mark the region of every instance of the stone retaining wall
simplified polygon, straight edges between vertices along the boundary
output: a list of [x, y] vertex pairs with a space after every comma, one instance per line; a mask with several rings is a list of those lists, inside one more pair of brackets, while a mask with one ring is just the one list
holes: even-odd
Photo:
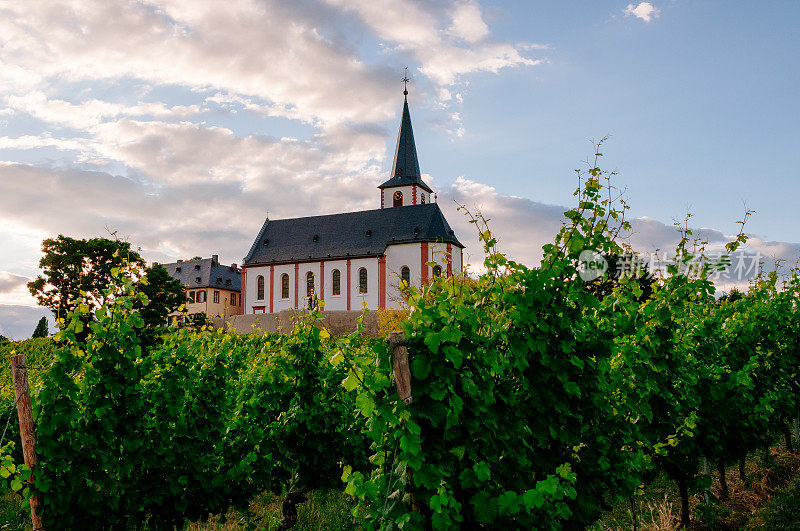
[[[305, 312], [297, 310], [285, 310], [277, 313], [267, 314], [251, 314], [230, 316], [226, 319], [218, 318], [211, 319], [214, 328], [223, 328], [236, 334], [259, 333], [291, 333], [295, 319]], [[357, 329], [357, 319], [362, 316], [362, 311], [323, 311], [323, 326], [334, 336], [338, 337], [352, 332]], [[371, 312], [364, 315], [364, 334], [374, 337], [378, 337], [377, 313]]]

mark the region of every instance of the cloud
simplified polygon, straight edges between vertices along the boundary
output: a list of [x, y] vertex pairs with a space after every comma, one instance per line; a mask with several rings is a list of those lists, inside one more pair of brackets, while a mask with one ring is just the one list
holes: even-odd
[[13, 138], [5, 136], [0, 138], [0, 149], [8, 149], [29, 150], [50, 147], [54, 148], [60, 151], [71, 151], [82, 152], [91, 151], [90, 142], [84, 139], [68, 138], [53, 138], [50, 133], [45, 133], [39, 136], [35, 135], [24, 135], [19, 137]]
[[30, 338], [38, 322], [42, 317], [46, 317], [52, 333], [55, 325], [51, 310], [45, 308], [6, 304], [0, 304], [0, 335], [17, 340]]
[[151, 116], [158, 119], [173, 118], [179, 119], [186, 118], [200, 111], [200, 105], [178, 105], [169, 107], [159, 102], [140, 102], [131, 106], [96, 99], [92, 99], [76, 104], [56, 99], [49, 99], [42, 91], [36, 91], [20, 96], [9, 96], [6, 102], [10, 109], [25, 112], [32, 116], [48, 122], [78, 129], [89, 129], [107, 120], [122, 117], [130, 117]]
[[479, 212], [489, 220], [490, 228], [499, 241], [499, 249], [515, 260], [530, 265], [536, 265], [542, 260], [542, 245], [553, 240], [561, 225], [565, 208], [560, 206], [545, 204], [518, 197], [501, 195], [493, 187], [461, 176], [447, 189], [439, 195], [439, 204], [462, 243], [467, 246], [468, 261], [474, 269], [480, 269], [483, 259], [482, 247], [477, 242], [477, 230], [464, 213], [457, 210], [457, 205], [463, 205], [474, 214]]
[[635, 6], [629, 3], [623, 11], [626, 17], [629, 16], [633, 16], [642, 20], [647, 23], [651, 22], [654, 18], [658, 18], [660, 14], [660, 10], [652, 5], [650, 2], [641, 2]]
[[19, 289], [20, 287], [24, 287], [26, 283], [30, 281], [29, 278], [4, 271], [0, 271], [0, 294], [6, 294]]
[[[461, 176], [454, 184], [439, 195], [439, 204], [462, 243], [467, 246], [465, 260], [475, 272], [482, 270], [483, 252], [477, 238], [477, 230], [464, 213], [457, 210], [458, 205], [465, 205], [473, 214], [479, 212], [489, 220], [489, 226], [498, 241], [498, 249], [512, 259], [529, 266], [537, 266], [543, 257], [542, 246], [553, 241], [565, 220], [563, 213], [569, 208], [562, 206], [545, 204], [518, 197], [501, 195], [493, 187]], [[785, 274], [789, 266], [796, 265], [800, 254], [800, 243], [768, 241], [751, 235], [740, 253], [732, 257], [732, 268], [729, 273], [714, 279], [719, 289], [729, 290], [733, 287], [745, 290], [760, 266], [766, 271], [776, 270]], [[666, 251], [671, 258], [681, 237], [675, 226], [647, 217], [631, 219], [631, 230], [620, 235], [621, 241], [627, 244], [636, 252], [648, 257], [657, 252], [661, 258]], [[710, 256], [723, 253], [725, 243], [735, 240], [735, 235], [727, 235], [717, 229], [690, 227], [693, 237], [703, 241]]]
[[[385, 179], [387, 137], [395, 136], [399, 103], [398, 64], [410, 64], [419, 76], [418, 99], [436, 98], [434, 119], [456, 139], [466, 134], [460, 108], [468, 75], [538, 65], [546, 44], [504, 42], [493, 35], [478, 1], [344, 0], [231, 0], [222, 4], [213, 0], [145, 0], [140, 2], [75, 0], [68, 3], [16, 2], [0, 4], [0, 114], [14, 126], [0, 140], [10, 160], [0, 163], [0, 262], [6, 272], [0, 280], [0, 324], [7, 327], [6, 309], [34, 305], [19, 279], [35, 277], [41, 239], [62, 233], [77, 237], [108, 236], [109, 229], [143, 249], [146, 257], [163, 261], [174, 257], [218, 254], [228, 263], [241, 261], [266, 215], [277, 218], [375, 208], [379, 196], [375, 186]], [[439, 202], [476, 265], [483, 261], [474, 228], [456, 208], [455, 201], [484, 212], [508, 255], [533, 266], [541, 257], [541, 248], [558, 231], [565, 208], [500, 194], [476, 178], [462, 177], [439, 193]], [[646, 218], [636, 221], [631, 240], [638, 246], [665, 246], [676, 238], [673, 228]], [[753, 240], [753, 246], [785, 257], [796, 251], [794, 244]], [[645, 1], [625, 12], [649, 22], [658, 10]], [[24, 162], [15, 152], [25, 149]]]
[[[0, 11], [0, 31], [5, 37], [0, 48], [0, 62], [5, 66], [0, 91], [21, 97], [29, 92], [51, 87], [51, 80], [75, 84], [90, 81], [141, 80], [157, 86], [180, 86], [202, 91], [212, 89], [260, 99], [277, 108], [292, 109], [296, 117], [313, 122], [382, 121], [393, 115], [392, 100], [394, 84], [385, 68], [368, 65], [361, 60], [351, 43], [340, 35], [337, 24], [342, 18], [323, 5], [311, 7], [296, 2], [231, 0], [223, 6], [212, 0], [149, 2], [95, 2], [77, 0], [65, 6], [33, 2], [5, 4]], [[332, 87], [338, 88], [336, 97], [330, 97]]]
[[52, 97], [53, 81], [61, 85], [103, 81], [113, 88], [116, 81], [139, 82], [155, 87], [183, 87], [200, 92], [215, 91], [215, 99], [225, 98], [245, 105], [248, 109], [316, 124], [385, 121], [395, 113], [396, 71], [377, 63], [367, 63], [358, 49], [360, 33], [342, 30], [360, 22], [361, 31], [374, 34], [403, 56], [410, 55], [421, 63], [419, 71], [437, 85], [452, 85], [459, 76], [475, 72], [496, 72], [503, 68], [533, 65], [539, 62], [523, 56], [515, 45], [493, 41], [478, 4], [472, 1], [421, 4], [404, 0], [310, 0], [304, 3], [285, 0], [229, 0], [223, 7], [213, 0], [140, 2], [75, 0], [66, 6], [29, 2], [7, 4], [0, 8], [0, 31], [5, 37], [0, 48], [0, 62], [5, 70], [0, 86], [9, 107], [49, 121], [83, 129], [109, 119], [150, 115], [158, 119], [187, 117], [201, 110], [198, 104], [171, 106], [158, 101], [109, 101], [96, 98], [78, 101]]
[[450, 34], [467, 42], [474, 43], [484, 38], [489, 35], [489, 29], [482, 17], [480, 6], [474, 2], [466, 1], [456, 3], [452, 10], [452, 25], [447, 30]]
[[[419, 4], [406, 0], [326, 0], [329, 5], [355, 13], [359, 18], [379, 39], [389, 42], [399, 50], [410, 54], [421, 63], [419, 71], [437, 85], [448, 86], [455, 84], [462, 75], [479, 72], [490, 72], [495, 73], [504, 68], [539, 65], [542, 61], [526, 57], [512, 44], [490, 41], [488, 29], [477, 4], [469, 1], [456, 2], [440, 10], [425, 10]], [[450, 25], [444, 30], [440, 28], [439, 19], [450, 19]]]

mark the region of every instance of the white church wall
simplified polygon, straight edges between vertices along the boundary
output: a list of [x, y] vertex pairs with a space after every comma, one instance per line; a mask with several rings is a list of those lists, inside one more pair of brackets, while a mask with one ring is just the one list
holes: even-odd
[[[274, 266], [273, 306], [273, 311], [277, 312], [295, 307], [295, 302], [294, 298], [295, 294], [295, 269], [294, 264], [280, 264]], [[282, 298], [282, 275], [288, 274], [289, 286], [288, 298]]]
[[300, 263], [298, 268], [299, 280], [298, 288], [299, 306], [301, 308], [307, 308], [308, 304], [307, 275], [309, 272], [313, 274], [313, 280], [314, 284], [313, 291], [318, 298], [320, 291], [320, 285], [321, 281], [320, 276], [320, 262], [309, 262], [307, 263]]
[[[270, 312], [270, 292], [272, 292], [272, 311], [277, 312], [297, 307], [295, 300], [295, 264], [274, 264], [274, 285], [270, 285], [270, 266], [247, 267], [245, 277], [246, 289], [244, 305], [244, 313], [254, 314], [254, 307], [263, 307], [264, 312]], [[401, 308], [401, 294], [399, 290], [401, 270], [403, 266], [409, 267], [411, 285], [419, 287], [422, 281], [421, 257], [422, 243], [388, 245], [386, 252], [386, 308], [391, 309]], [[351, 259], [350, 274], [350, 310], [360, 310], [364, 301], [371, 310], [378, 309], [380, 301], [380, 269], [378, 258]], [[335, 260], [324, 262], [324, 298], [326, 310], [347, 310], [347, 260]], [[298, 264], [297, 292], [300, 308], [307, 305], [306, 274], [310, 272], [314, 273], [314, 290], [318, 298], [323, 294], [319, 291], [323, 288], [320, 275], [320, 261]], [[433, 262], [441, 265], [444, 275], [447, 270], [447, 244], [430, 242], [428, 246], [428, 262]], [[455, 275], [462, 270], [462, 252], [458, 247], [452, 246], [452, 270]], [[367, 268], [368, 290], [366, 294], [359, 293], [359, 281], [358, 272], [361, 267]], [[340, 296], [333, 295], [333, 272], [337, 268], [340, 272]], [[281, 277], [284, 273], [289, 276], [289, 296], [283, 299]], [[258, 275], [264, 276], [265, 294], [263, 300], [257, 297]], [[432, 278], [433, 272], [431, 267], [427, 265], [427, 279]]]
[[[277, 312], [298, 307], [295, 300], [295, 277], [297, 273], [297, 298], [302, 309], [308, 305], [307, 292], [307, 275], [310, 271], [314, 276], [314, 291], [320, 299], [322, 286], [320, 262], [298, 263], [296, 273], [294, 264], [274, 264], [274, 285], [270, 286], [270, 266], [247, 267], [245, 283], [246, 287], [244, 312], [248, 314], [262, 311], [270, 313], [270, 289], [272, 292], [272, 312]], [[361, 310], [364, 301], [371, 310], [376, 310], [379, 305], [380, 270], [377, 258], [351, 259], [350, 274], [350, 310]], [[324, 262], [324, 297], [326, 310], [347, 310], [347, 260], [336, 260]], [[359, 293], [359, 271], [363, 266], [367, 271], [367, 294]], [[337, 268], [340, 272], [340, 296], [333, 295], [333, 272]], [[257, 299], [257, 281], [259, 274], [265, 278], [265, 295], [263, 299]], [[282, 282], [281, 278], [285, 273], [288, 277], [289, 291], [287, 299], [282, 297]]]
[[[369, 309], [374, 310], [378, 308], [379, 300], [378, 292], [380, 279], [379, 276], [379, 264], [377, 258], [351, 259], [351, 287], [350, 291], [351, 295], [351, 310], [360, 310], [365, 301]], [[367, 269], [367, 294], [359, 293], [359, 271], [362, 267]], [[346, 283], [342, 286], [343, 294], [347, 288]], [[346, 268], [343, 272], [343, 279], [346, 275]]]
[[[325, 261], [325, 267], [324, 298], [325, 302], [324, 306], [325, 310], [346, 310], [347, 270], [346, 260], [338, 260], [334, 261]], [[340, 274], [340, 295], [333, 295], [333, 274], [334, 270], [339, 270]]]
[[410, 243], [406, 244], [388, 245], [386, 252], [387, 273], [386, 284], [387, 293], [386, 304], [387, 309], [397, 309], [401, 307], [401, 294], [399, 288], [401, 270], [403, 266], [408, 266], [410, 271], [410, 282], [412, 286], [419, 287], [421, 284], [421, 243]]
[[[256, 267], [248, 267], [245, 271], [245, 288], [244, 313], [249, 314], [253, 313], [253, 306], [265, 306], [268, 313], [270, 287], [269, 284], [269, 266], [258, 266]], [[259, 276], [263, 276], [265, 280], [265, 295], [264, 299], [258, 299], [257, 280]]]

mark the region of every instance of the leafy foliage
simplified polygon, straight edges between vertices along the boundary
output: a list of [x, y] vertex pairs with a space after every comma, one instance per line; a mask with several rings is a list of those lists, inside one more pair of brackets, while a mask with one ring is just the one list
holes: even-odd
[[135, 300], [135, 306], [144, 321], [146, 327], [153, 328], [166, 325], [167, 316], [181, 307], [185, 300], [185, 289], [179, 280], [172, 278], [164, 267], [157, 263], [147, 269], [137, 287], [138, 291], [146, 295], [148, 303], [144, 304], [139, 300]]
[[[701, 456], [722, 464], [763, 446], [797, 409], [797, 271], [784, 289], [776, 289], [776, 275], [758, 281], [744, 298], [717, 301], [709, 274], [726, 263], [705, 258], [701, 242], [690, 242], [691, 232], [683, 226], [677, 251], [681, 259], [660, 279], [644, 279], [639, 275], [584, 284], [575, 268], [581, 251], [588, 249], [608, 258], [626, 255], [616, 235], [629, 227], [624, 218], [627, 207], [615, 194], [608, 175], [595, 164], [580, 174], [576, 208], [564, 213], [567, 220], [538, 268], [527, 268], [502, 256], [483, 218], [473, 217], [487, 252], [486, 272], [476, 283], [439, 279], [412, 298], [413, 310], [405, 326], [411, 360], [413, 404], [403, 405], [387, 384], [392, 373], [390, 353], [379, 350], [378, 362], [355, 362], [344, 384], [369, 404], [374, 469], [368, 474], [346, 470], [347, 491], [360, 499], [356, 513], [371, 527], [474, 527], [577, 528], [593, 523], [604, 508], [631, 494], [661, 467], [677, 482], [684, 497], [683, 523], [688, 523], [688, 491], [706, 484], [696, 473]], [[730, 253], [747, 240], [741, 233], [726, 249]], [[696, 257], [702, 258], [694, 275], [683, 274]]]
[[[631, 252], [620, 243], [627, 207], [598, 163], [599, 154], [578, 177], [577, 201], [537, 268], [515, 263], [497, 251], [497, 243], [482, 216], [472, 217], [486, 251], [485, 273], [477, 278], [436, 278], [420, 290], [408, 289], [409, 314], [403, 321], [385, 318], [384, 326], [403, 326], [409, 355], [413, 402], [403, 403], [394, 389], [394, 356], [386, 342], [368, 340], [359, 333], [333, 340], [322, 327], [319, 312], [312, 312], [287, 336], [232, 336], [196, 323], [197, 330], [173, 329], [158, 342], [142, 341], [151, 292], [138, 280], [136, 264], [109, 269], [112, 280], [96, 299], [100, 306], [77, 302], [56, 339], [61, 343], [34, 401], [41, 466], [34, 471], [34, 488], [44, 492], [47, 517], [66, 527], [111, 528], [170, 528], [242, 504], [263, 489], [301, 495], [304, 489], [331, 486], [341, 477], [347, 494], [358, 500], [353, 514], [365, 528], [496, 528], [577, 529], [592, 524], [604, 509], [633, 494], [661, 468], [679, 485], [683, 503], [682, 520], [688, 524], [688, 493], [709, 483], [696, 475], [701, 457], [723, 465], [767, 445], [774, 433], [785, 433], [800, 404], [800, 274], [795, 270], [783, 281], [774, 273], [759, 276], [746, 293], [717, 298], [711, 276], [727, 259], [711, 260], [686, 226], [680, 227], [679, 261], [656, 279], [634, 275], [583, 282], [578, 261], [583, 250], [620, 260]], [[19, 488], [32, 473], [16, 466], [6, 448], [0, 458], [0, 471]], [[742, 232], [725, 247], [730, 254], [747, 240]], [[697, 257], [695, 275], [684, 274]]]
[[146, 294], [136, 290], [137, 284], [121, 270], [103, 297], [109, 302], [97, 309], [85, 335], [83, 317], [90, 308], [79, 305], [57, 338], [62, 344], [34, 402], [40, 465], [36, 471], [36, 487], [44, 492], [46, 517], [66, 527], [115, 528], [147, 527], [170, 529], [188, 519], [198, 519], [244, 503], [265, 488], [279, 492], [296, 484], [314, 487], [336, 483], [341, 471], [329, 453], [359, 463], [367, 453], [361, 438], [350, 435], [361, 431], [362, 423], [353, 417], [354, 402], [339, 384], [345, 371], [327, 362], [338, 345], [315, 325], [318, 314], [299, 324], [290, 336], [241, 337], [205, 330], [198, 333], [176, 329], [155, 346], [142, 343], [143, 320], [136, 306], [147, 303]]
[[93, 309], [103, 304], [106, 291], [111, 283], [113, 272], [119, 269], [124, 263], [132, 267], [144, 267], [144, 262], [137, 252], [132, 250], [129, 243], [104, 238], [76, 239], [66, 236], [60, 235], [54, 239], [45, 239], [42, 244], [43, 256], [38, 264], [44, 273], [26, 285], [41, 306], [49, 308], [53, 311], [57, 319], [64, 318], [81, 304]]

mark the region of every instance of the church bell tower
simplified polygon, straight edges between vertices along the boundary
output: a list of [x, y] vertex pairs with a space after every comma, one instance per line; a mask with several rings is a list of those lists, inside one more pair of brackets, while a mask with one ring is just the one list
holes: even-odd
[[[432, 191], [422, 180], [414, 139], [410, 115], [407, 99], [408, 92], [406, 87], [403, 92], [404, 96], [403, 110], [391, 175], [389, 179], [379, 186], [381, 194], [381, 208], [397, 207], [429, 203], [431, 199]], [[406, 76], [404, 82], [409, 81]]]

